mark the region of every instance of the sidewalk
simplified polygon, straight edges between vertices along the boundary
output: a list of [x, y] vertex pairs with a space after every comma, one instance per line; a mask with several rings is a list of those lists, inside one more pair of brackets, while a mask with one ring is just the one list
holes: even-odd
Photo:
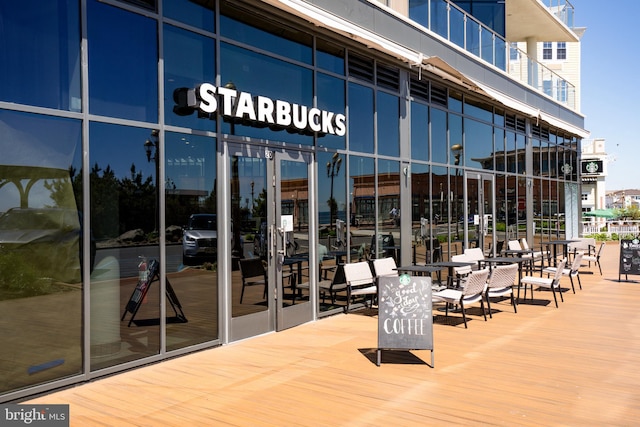
[[[278, 333], [274, 333], [158, 363], [34, 399], [25, 403], [70, 404], [71, 426], [351, 426], [485, 425], [526, 426], [636, 426], [640, 417], [640, 276], [629, 276], [630, 282], [618, 282], [619, 245], [607, 244], [602, 255], [603, 276], [594, 267], [582, 269], [596, 274], [581, 274], [583, 290], [564, 291], [564, 300], [556, 310], [550, 292], [536, 291], [534, 300], [519, 304], [517, 315], [507, 301], [492, 304], [494, 318], [485, 323], [478, 311], [469, 310], [469, 328], [465, 330], [458, 313], [447, 318], [438, 313], [434, 322], [435, 367], [430, 367], [430, 351], [383, 352], [382, 365], [376, 367], [377, 319], [373, 311], [337, 315]], [[564, 289], [570, 288], [568, 277], [562, 279]]]

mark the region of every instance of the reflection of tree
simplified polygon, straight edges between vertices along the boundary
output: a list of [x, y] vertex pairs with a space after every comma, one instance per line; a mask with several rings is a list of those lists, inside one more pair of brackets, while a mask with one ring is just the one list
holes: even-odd
[[252, 214], [253, 218], [262, 218], [266, 220], [267, 206], [267, 196], [266, 189], [263, 189], [254, 200]]
[[[144, 179], [141, 172], [137, 171], [133, 163], [130, 169], [130, 176], [119, 179], [109, 165], [104, 170], [96, 163], [90, 171], [91, 215], [91, 224], [92, 232], [97, 239], [115, 237], [129, 230], [141, 229], [147, 232], [153, 231], [155, 210], [155, 185], [151, 176]], [[72, 172], [72, 179], [75, 196], [80, 210], [82, 204], [82, 173], [76, 174]], [[52, 199], [57, 200], [58, 187], [54, 185], [52, 191]]]

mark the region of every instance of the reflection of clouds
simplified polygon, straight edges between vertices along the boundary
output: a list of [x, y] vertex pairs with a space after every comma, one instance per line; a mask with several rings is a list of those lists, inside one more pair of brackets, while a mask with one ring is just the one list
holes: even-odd
[[[2, 155], [1, 164], [6, 165], [18, 165], [57, 168], [66, 170], [72, 164], [76, 146], [72, 141], [80, 142], [79, 136], [80, 126], [76, 123], [68, 123], [70, 126], [64, 126], [65, 122], [56, 119], [54, 124], [51, 119], [39, 118], [17, 114], [11, 118], [11, 124], [4, 121], [5, 114], [0, 114], [0, 151]], [[55, 126], [55, 134], [52, 135], [51, 128]]]
[[[38, 179], [35, 185], [29, 189], [29, 198], [28, 202], [30, 207], [52, 206], [51, 191], [44, 188], [45, 179], [51, 181], [54, 177], [68, 176], [68, 169], [73, 164], [73, 160], [81, 140], [81, 131], [80, 122], [76, 120], [49, 117], [32, 114], [7, 111], [0, 111], [0, 151], [3, 155], [0, 159], [0, 172], [3, 166], [9, 166], [0, 175], [0, 179], [21, 179], [23, 183], [43, 173], [43, 179]], [[20, 205], [20, 197], [18, 189], [12, 184], [7, 184], [0, 188], [0, 212]], [[24, 170], [15, 170], [12, 166], [27, 166]], [[30, 168], [34, 168], [34, 176], [30, 176]], [[54, 170], [48, 172], [45, 168]], [[46, 176], [50, 172], [52, 176]]]

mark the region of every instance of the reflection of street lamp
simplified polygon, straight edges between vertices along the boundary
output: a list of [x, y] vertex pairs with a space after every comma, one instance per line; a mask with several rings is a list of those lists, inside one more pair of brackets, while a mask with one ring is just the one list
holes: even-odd
[[454, 165], [456, 166], [455, 189], [455, 203], [454, 210], [456, 225], [456, 238], [459, 239], [459, 215], [458, 200], [459, 196], [458, 191], [458, 184], [459, 170], [460, 158], [464, 147], [460, 144], [455, 144], [450, 148], [454, 156]]
[[337, 206], [333, 196], [333, 190], [334, 178], [338, 175], [340, 168], [342, 159], [340, 157], [338, 153], [334, 153], [330, 162], [327, 162], [327, 176], [331, 178], [330, 195], [329, 203], [330, 207], [330, 230], [333, 225], [333, 220]]
[[154, 161], [155, 167], [155, 182], [154, 225], [154, 232], [158, 231], [157, 230], [158, 204], [159, 199], [158, 197], [159, 187], [158, 189], [159, 164], [159, 132], [157, 129], [153, 129], [150, 135], [150, 139], [147, 139], [144, 144], [144, 147], [148, 162]]

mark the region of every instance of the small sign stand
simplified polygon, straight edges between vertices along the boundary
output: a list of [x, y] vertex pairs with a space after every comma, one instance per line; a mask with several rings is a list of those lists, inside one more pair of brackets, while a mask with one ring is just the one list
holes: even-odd
[[640, 241], [638, 237], [632, 239], [620, 239], [620, 245], [619, 280], [620, 283], [621, 279], [621, 275], [625, 274], [625, 281], [628, 281], [628, 275], [640, 275]]
[[413, 277], [406, 274], [398, 276], [392, 276], [380, 277], [378, 285], [379, 291], [377, 367], [381, 364], [381, 350], [431, 350], [431, 367], [434, 368], [433, 333], [432, 300], [431, 277]]
[[[159, 273], [159, 263], [156, 259], [150, 261], [148, 268], [148, 273], [145, 278], [139, 280], [126, 306], [120, 321], [125, 319], [127, 312], [132, 313], [128, 323], [128, 327], [130, 327], [139, 309], [153, 282], [160, 280]], [[176, 315], [176, 318], [182, 323], [186, 323], [187, 319], [183, 313], [181, 304], [176, 294], [169, 281], [167, 279], [165, 292], [168, 300]]]

